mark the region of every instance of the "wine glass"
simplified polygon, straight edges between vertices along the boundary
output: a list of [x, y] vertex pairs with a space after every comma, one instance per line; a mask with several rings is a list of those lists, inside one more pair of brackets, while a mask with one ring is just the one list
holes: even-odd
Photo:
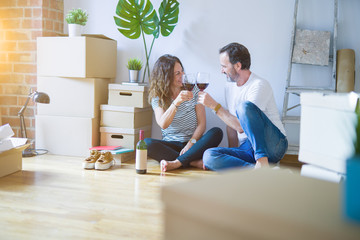
[[184, 74], [182, 77], [182, 81], [184, 89], [188, 91], [192, 91], [196, 83], [196, 79], [195, 74]]
[[200, 91], [202, 91], [206, 89], [208, 87], [209, 83], [210, 74], [206, 72], [198, 72], [197, 77], [196, 83], [198, 88], [199, 88]]

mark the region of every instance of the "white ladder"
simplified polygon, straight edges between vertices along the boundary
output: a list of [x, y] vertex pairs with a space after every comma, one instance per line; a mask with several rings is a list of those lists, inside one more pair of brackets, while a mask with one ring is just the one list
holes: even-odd
[[[310, 45], [315, 44], [310, 39], [311, 34], [317, 34], [318, 39], [320, 40], [326, 32], [314, 31], [305, 30], [297, 28], [297, 17], [299, 0], [295, 0], [294, 8], [293, 27], [291, 39], [289, 63], [288, 68], [282, 112], [282, 120], [283, 124], [300, 124], [300, 116], [288, 115], [289, 111], [298, 107], [300, 107], [300, 103], [290, 106], [289, 105], [289, 97], [291, 93], [299, 97], [302, 92], [315, 92], [330, 93], [336, 91], [336, 44], [337, 44], [338, 0], [334, 0], [334, 19], [332, 37], [332, 55], [328, 54], [327, 57], [328, 62], [327, 66], [330, 67], [332, 63], [332, 73], [330, 87], [320, 87], [296, 86], [291, 84], [292, 72], [292, 68], [293, 64], [308, 64], [312, 65], [325, 66], [325, 64], [314, 61], [315, 62], [307, 61], [307, 56], [311, 54], [306, 50], [306, 46], [311, 47]], [[286, 154], [293, 154], [297, 155], [299, 150], [299, 145], [290, 145]], [[319, 41], [320, 44], [325, 42]], [[300, 42], [301, 38], [304, 40]], [[300, 49], [303, 52], [299, 52]]]

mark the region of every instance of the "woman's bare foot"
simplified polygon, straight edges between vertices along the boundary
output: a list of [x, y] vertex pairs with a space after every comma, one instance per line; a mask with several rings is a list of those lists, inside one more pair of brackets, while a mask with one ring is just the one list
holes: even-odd
[[203, 162], [202, 160], [198, 160], [190, 162], [190, 166], [197, 168], [204, 169]]
[[178, 168], [182, 166], [181, 162], [178, 160], [171, 161], [161, 160], [160, 164], [160, 168], [161, 172], [164, 172], [173, 170]]

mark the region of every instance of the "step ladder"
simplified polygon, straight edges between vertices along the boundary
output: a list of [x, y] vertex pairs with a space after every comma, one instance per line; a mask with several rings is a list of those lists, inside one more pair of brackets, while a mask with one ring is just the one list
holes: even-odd
[[[285, 90], [282, 113], [282, 120], [283, 124], [300, 124], [300, 116], [289, 115], [288, 112], [296, 108], [300, 107], [300, 102], [289, 107], [289, 99], [290, 95], [300, 96], [301, 92], [314, 92], [331, 93], [336, 91], [336, 43], [337, 45], [338, 0], [334, 0], [334, 19], [332, 37], [330, 32], [301, 29], [297, 27], [297, 16], [299, 7], [299, 0], [295, 0], [294, 8], [293, 27], [290, 48], [290, 53], [287, 76]], [[332, 67], [331, 80], [330, 86], [322, 87], [298, 86], [292, 84], [292, 68], [294, 64], [304, 64], [317, 66], [321, 67], [325, 66]], [[298, 155], [299, 147], [298, 145], [289, 145], [287, 154]], [[330, 51], [330, 42], [332, 39], [332, 51]]]

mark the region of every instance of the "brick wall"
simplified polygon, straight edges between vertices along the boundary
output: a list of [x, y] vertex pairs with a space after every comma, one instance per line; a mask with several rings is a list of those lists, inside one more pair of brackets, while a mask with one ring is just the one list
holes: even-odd
[[[0, 0], [0, 115], [2, 124], [9, 123], [15, 132], [16, 136], [20, 136], [20, 122], [17, 114], [25, 102], [31, 87], [36, 88], [37, 77], [36, 76], [36, 39], [40, 36], [55, 36], [63, 32], [64, 20], [64, 14], [63, 12], [64, 4], [63, 0]], [[27, 129], [28, 138], [34, 139], [35, 135], [35, 121], [36, 107], [31, 100], [24, 115]]]

